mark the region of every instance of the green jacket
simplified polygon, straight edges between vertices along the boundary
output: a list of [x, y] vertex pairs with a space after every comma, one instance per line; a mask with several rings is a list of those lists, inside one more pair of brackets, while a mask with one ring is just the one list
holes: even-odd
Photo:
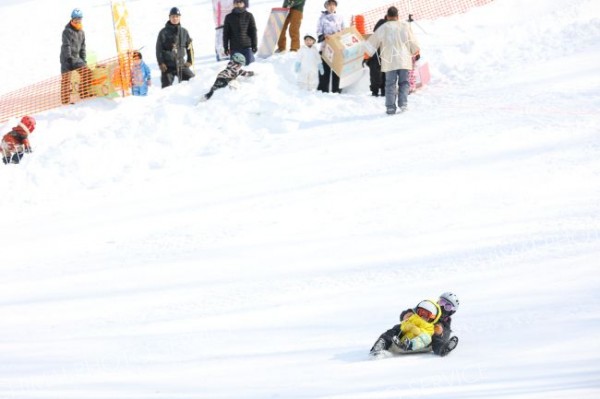
[[283, 6], [281, 7], [288, 8], [289, 8], [297, 10], [301, 12], [303, 12], [304, 5], [306, 0], [284, 0]]

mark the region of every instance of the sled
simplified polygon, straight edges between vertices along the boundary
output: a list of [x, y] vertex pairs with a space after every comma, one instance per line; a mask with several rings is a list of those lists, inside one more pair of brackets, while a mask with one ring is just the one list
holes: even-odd
[[274, 52], [281, 33], [284, 22], [288, 15], [290, 8], [272, 8], [256, 56], [262, 58], [269, 58]]
[[410, 88], [411, 92], [421, 88], [426, 85], [429, 84], [431, 77], [428, 64], [427, 62], [422, 63], [418, 61], [415, 61], [413, 70], [411, 70], [409, 78], [410, 82]]
[[[383, 349], [378, 351], [372, 352], [370, 354], [373, 359], [382, 359], [401, 356], [406, 355], [410, 355], [428, 353], [433, 353], [431, 345], [419, 350], [415, 350], [409, 351], [399, 348], [396, 344], [392, 343], [392, 344], [388, 350]], [[439, 356], [444, 357], [448, 355], [451, 351], [455, 349], [459, 341], [457, 336], [453, 336], [443, 344], [440, 350]]]

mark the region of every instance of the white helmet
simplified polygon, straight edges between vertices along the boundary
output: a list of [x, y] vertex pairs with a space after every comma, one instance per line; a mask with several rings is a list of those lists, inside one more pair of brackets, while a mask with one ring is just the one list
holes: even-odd
[[441, 311], [438, 304], [431, 300], [423, 300], [417, 305], [414, 311], [416, 314], [430, 322], [437, 322], [437, 321], [441, 315]]
[[[458, 309], [460, 301], [455, 293], [449, 292], [445, 292], [439, 296], [438, 303], [442, 309], [448, 313], [450, 312], [454, 313]], [[439, 303], [443, 301], [445, 303]], [[450, 304], [452, 306], [446, 306]]]

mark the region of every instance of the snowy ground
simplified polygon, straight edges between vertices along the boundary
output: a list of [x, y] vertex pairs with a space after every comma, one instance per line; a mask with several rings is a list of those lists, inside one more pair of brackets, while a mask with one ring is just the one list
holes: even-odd
[[[409, 98], [409, 113], [386, 117], [382, 99], [369, 97], [367, 77], [341, 95], [309, 94], [295, 89], [292, 53], [252, 64], [257, 76], [242, 83], [239, 91], [220, 90], [211, 101], [195, 106], [224, 64], [214, 62], [211, 1], [180, 1], [184, 24], [196, 42], [197, 78], [161, 91], [152, 48], [171, 5], [141, 0], [128, 2], [134, 41], [153, 70], [154, 85], [148, 98], [101, 99], [36, 115], [38, 126], [31, 139], [35, 150], [21, 165], [0, 168], [3, 185], [2, 273], [0, 283], [0, 397], [25, 399], [270, 398], [528, 398], [600, 398], [600, 116], [600, 7], [596, 0], [499, 0], [471, 12], [435, 21], [421, 21], [415, 29], [433, 73], [432, 85]], [[89, 44], [100, 58], [111, 56], [114, 46], [107, 1], [90, 1], [80, 5], [55, 0], [3, 1], [1, 35], [5, 56], [0, 64], [2, 93], [57, 74], [60, 34], [73, 7], [81, 6]], [[378, 335], [395, 324], [401, 310], [447, 290], [457, 292], [462, 302], [453, 324], [461, 345], [446, 359], [426, 354], [371, 362], [366, 354]], [[282, 2], [251, 0], [261, 33], [269, 10]], [[308, 4], [302, 31], [314, 31], [321, 1]], [[359, 2], [340, 2], [339, 12], [347, 16], [360, 11]], [[4, 134], [15, 122], [2, 125]]]

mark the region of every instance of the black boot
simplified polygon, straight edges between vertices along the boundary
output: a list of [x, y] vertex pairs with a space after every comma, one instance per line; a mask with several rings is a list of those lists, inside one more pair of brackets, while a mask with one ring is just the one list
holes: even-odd
[[11, 162], [14, 164], [19, 164], [21, 159], [22, 159], [24, 153], [20, 152], [18, 153], [13, 154], [12, 159], [11, 157]]
[[439, 356], [443, 357], [450, 353], [451, 351], [455, 349], [458, 344], [458, 337], [454, 336], [444, 343], [440, 349]]

